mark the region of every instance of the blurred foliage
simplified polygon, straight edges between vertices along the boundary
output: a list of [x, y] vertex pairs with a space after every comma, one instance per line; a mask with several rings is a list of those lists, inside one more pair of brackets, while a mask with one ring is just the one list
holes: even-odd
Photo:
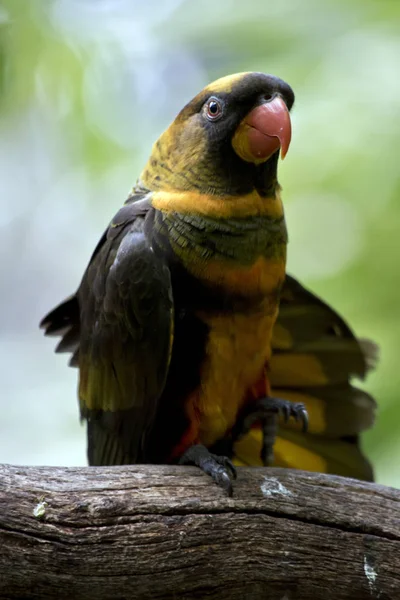
[[400, 487], [400, 403], [397, 399], [400, 322], [399, 240], [400, 230], [400, 188], [398, 163], [400, 128], [398, 59], [400, 55], [400, 3], [396, 0], [282, 0], [276, 4], [258, 0], [232, 0], [192, 2], [188, 0], [159, 0], [147, 3], [124, 0], [4, 0], [0, 5], [0, 158], [2, 167], [0, 224], [2, 313], [0, 349], [3, 380], [0, 461], [54, 464], [85, 464], [84, 431], [79, 427], [74, 392], [75, 373], [65, 367], [65, 357], [52, 357], [53, 341], [43, 339], [36, 327], [41, 315], [77, 286], [85, 264], [105, 224], [123, 201], [136, 178], [152, 144], [180, 108], [209, 81], [226, 74], [244, 70], [269, 71], [289, 81], [298, 96], [293, 114], [294, 136], [289, 156], [280, 168], [290, 233], [289, 270], [344, 314], [358, 334], [376, 339], [381, 348], [381, 364], [365, 385], [379, 400], [379, 414], [376, 427], [364, 436], [364, 447], [375, 465], [378, 481]]

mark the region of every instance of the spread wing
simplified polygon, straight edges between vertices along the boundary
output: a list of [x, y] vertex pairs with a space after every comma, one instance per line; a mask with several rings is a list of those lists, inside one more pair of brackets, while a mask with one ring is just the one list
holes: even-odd
[[173, 303], [170, 273], [164, 259], [155, 253], [145, 229], [150, 207], [146, 200], [126, 204], [118, 213], [98, 244], [77, 293], [49, 314], [42, 322], [47, 334], [64, 334], [57, 351], [73, 351], [71, 363], [80, 367], [79, 394], [81, 416], [88, 421], [88, 458], [91, 465], [107, 465], [133, 463], [141, 460], [144, 442], [152, 423], [167, 376], [173, 336]]
[[[372, 471], [369, 463], [360, 450], [358, 435], [374, 423], [375, 401], [368, 393], [353, 386], [351, 382], [353, 377], [363, 379], [376, 362], [377, 347], [371, 341], [357, 339], [342, 318], [325, 303], [298, 283], [294, 278], [287, 276], [282, 292], [279, 315], [273, 333], [272, 343], [273, 353], [270, 365], [270, 380], [274, 396], [305, 404], [309, 414], [309, 429], [307, 434], [299, 433], [296, 423], [281, 424], [274, 451], [277, 465], [338, 474], [364, 479], [372, 479]], [[258, 457], [261, 443], [261, 432], [255, 429], [238, 444], [236, 450], [239, 464], [261, 464]]]

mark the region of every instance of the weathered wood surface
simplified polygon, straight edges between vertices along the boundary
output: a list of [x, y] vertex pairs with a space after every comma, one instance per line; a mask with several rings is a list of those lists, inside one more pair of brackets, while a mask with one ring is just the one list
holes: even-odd
[[337, 477], [278, 469], [240, 469], [232, 498], [228, 498], [210, 479], [195, 468], [181, 467], [138, 466], [105, 468], [35, 468], [2, 465], [0, 469], [0, 598], [85, 599], [206, 599], [320, 600], [363, 599], [400, 600], [400, 491], [385, 487]]

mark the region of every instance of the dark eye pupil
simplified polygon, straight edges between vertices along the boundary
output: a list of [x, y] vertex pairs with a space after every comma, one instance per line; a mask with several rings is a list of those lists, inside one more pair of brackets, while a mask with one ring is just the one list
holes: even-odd
[[219, 111], [219, 106], [217, 102], [213, 101], [209, 103], [209, 111], [212, 115], [216, 115]]

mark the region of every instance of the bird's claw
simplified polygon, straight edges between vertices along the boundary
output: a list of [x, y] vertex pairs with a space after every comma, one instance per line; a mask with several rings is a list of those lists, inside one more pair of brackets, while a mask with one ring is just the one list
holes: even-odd
[[308, 426], [308, 413], [303, 403], [293, 403], [287, 400], [273, 397], [267, 397], [259, 400], [252, 411], [245, 417], [244, 421], [246, 433], [256, 421], [264, 421], [266, 417], [275, 415], [278, 416], [282, 416], [285, 423], [287, 423], [291, 417], [297, 422], [301, 422], [303, 433], [307, 432]]
[[259, 400], [244, 416], [233, 435], [234, 441], [236, 441], [245, 435], [257, 421], [261, 423], [263, 443], [260, 456], [264, 465], [268, 465], [272, 463], [273, 459], [273, 448], [275, 441], [277, 429], [277, 417], [282, 416], [285, 423], [287, 423], [291, 417], [297, 422], [301, 422], [303, 432], [306, 432], [308, 428], [308, 413], [303, 403], [293, 403], [287, 400], [273, 397], [266, 397]]
[[232, 479], [236, 479], [237, 475], [236, 469], [230, 459], [225, 456], [221, 456], [211, 453], [205, 446], [198, 444], [190, 447], [182, 456], [179, 461], [180, 464], [193, 464], [199, 467], [206, 473], [211, 476], [214, 481], [227, 492], [228, 496], [232, 496], [233, 491], [232, 484]]
[[303, 403], [293, 403], [289, 401], [277, 398], [266, 398], [262, 400], [265, 404], [265, 410], [275, 412], [283, 417], [286, 424], [290, 418], [294, 418], [295, 421], [301, 423], [303, 433], [307, 432], [308, 426], [308, 413]]

